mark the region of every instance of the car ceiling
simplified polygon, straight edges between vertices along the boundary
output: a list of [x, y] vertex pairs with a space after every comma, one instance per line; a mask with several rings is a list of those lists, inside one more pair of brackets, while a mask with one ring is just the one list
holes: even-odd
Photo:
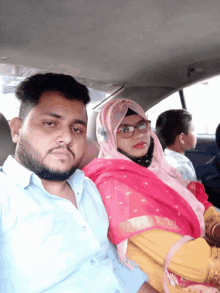
[[50, 71], [71, 74], [87, 86], [113, 94], [117, 89], [118, 97], [131, 98], [136, 100], [146, 109], [173, 92], [197, 81], [220, 73], [220, 0], [181, 0], [110, 0], [34, 0], [0, 0], [0, 61], [4, 63], [33, 67], [45, 71]]

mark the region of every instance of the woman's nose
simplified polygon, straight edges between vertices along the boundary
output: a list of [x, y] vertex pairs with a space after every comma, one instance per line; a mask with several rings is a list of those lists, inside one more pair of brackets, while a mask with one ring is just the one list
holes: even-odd
[[143, 133], [136, 127], [134, 132], [133, 137], [137, 138], [142, 137], [143, 137]]

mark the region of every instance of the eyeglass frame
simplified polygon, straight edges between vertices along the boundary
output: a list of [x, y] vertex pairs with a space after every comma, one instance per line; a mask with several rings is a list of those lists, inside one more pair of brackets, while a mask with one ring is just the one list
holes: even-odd
[[[131, 135], [127, 137], [123, 137], [121, 134], [123, 133], [119, 131], [119, 129], [116, 130], [116, 134], [117, 132], [121, 137], [125, 139], [130, 138], [134, 135], [135, 131], [135, 129], [137, 129], [142, 133], [146, 133], [150, 131], [151, 129], [151, 120], [146, 120], [144, 119], [140, 121], [135, 125], [129, 125], [125, 124], [124, 123], [124, 127], [132, 127], [134, 128]], [[138, 125], [144, 122], [145, 122], [146, 122], [147, 126], [148, 125], [150, 126], [148, 127], [146, 132], [142, 132], [139, 128]], [[123, 125], [121, 126], [118, 127], [118, 128], [123, 126]]]

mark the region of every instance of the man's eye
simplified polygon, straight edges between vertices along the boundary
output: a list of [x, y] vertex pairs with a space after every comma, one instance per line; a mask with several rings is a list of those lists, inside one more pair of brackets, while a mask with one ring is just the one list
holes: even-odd
[[50, 126], [54, 126], [55, 124], [53, 123], [55, 122], [48, 121], [44, 122], [44, 125]]
[[78, 133], [82, 133], [82, 130], [76, 127], [74, 127], [72, 128], [73, 132]]

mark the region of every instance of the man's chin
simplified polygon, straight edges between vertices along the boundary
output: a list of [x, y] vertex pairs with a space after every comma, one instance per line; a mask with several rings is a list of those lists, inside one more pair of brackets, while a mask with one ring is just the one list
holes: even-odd
[[70, 166], [63, 168], [65, 167], [60, 167], [60, 168], [57, 166], [46, 166], [48, 165], [44, 166], [53, 173], [65, 173], [70, 172], [70, 171], [72, 168], [76, 169], [77, 167], [75, 168], [75, 166], [73, 167], [74, 166]]
[[68, 156], [64, 156], [64, 159], [54, 160], [54, 156], [47, 158], [41, 159], [40, 155], [27, 140], [23, 135], [20, 139], [19, 145], [17, 147], [16, 156], [19, 162], [25, 167], [34, 173], [42, 179], [53, 181], [64, 181], [68, 179], [72, 175], [73, 175], [76, 170], [77, 169], [82, 158], [76, 161], [75, 159], [68, 158]]
[[65, 170], [65, 171], [57, 169], [54, 169], [44, 168], [35, 172], [37, 176], [38, 176], [42, 179], [50, 181], [65, 181], [71, 177], [75, 172], [78, 166], [75, 167], [75, 166], [70, 169]]
[[67, 160], [63, 161], [63, 160], [48, 161], [44, 160], [42, 161], [42, 165], [47, 169], [53, 172], [58, 173], [63, 173], [68, 172], [73, 168], [77, 168], [79, 164], [73, 164], [72, 160], [70, 158], [67, 162]]

